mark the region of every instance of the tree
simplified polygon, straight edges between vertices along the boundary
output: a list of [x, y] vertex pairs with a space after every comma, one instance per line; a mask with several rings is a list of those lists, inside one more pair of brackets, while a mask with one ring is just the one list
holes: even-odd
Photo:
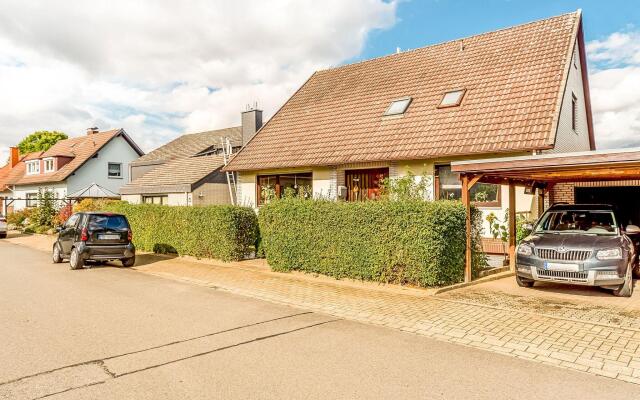
[[45, 151], [52, 147], [56, 143], [61, 140], [67, 139], [68, 137], [65, 133], [56, 131], [36, 131], [24, 138], [18, 145], [19, 150], [21, 154], [25, 154], [38, 151]]

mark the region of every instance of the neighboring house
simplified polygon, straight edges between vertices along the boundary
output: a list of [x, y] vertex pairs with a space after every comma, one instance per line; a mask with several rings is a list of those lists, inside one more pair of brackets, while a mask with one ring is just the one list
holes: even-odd
[[[239, 172], [238, 203], [258, 207], [272, 195], [281, 196], [288, 187], [298, 191], [303, 186], [311, 186], [314, 196], [352, 201], [378, 197], [380, 180], [404, 176], [409, 172], [426, 178], [431, 189], [430, 199], [456, 199], [461, 197], [461, 183], [458, 176], [451, 172], [450, 162], [458, 160], [595, 149], [594, 143], [581, 17], [581, 11], [548, 19], [339, 67], [315, 72], [308, 80], [232, 160], [226, 169]], [[492, 212], [502, 219], [506, 210], [507, 187], [479, 183], [472, 190], [472, 198], [485, 215]], [[517, 212], [534, 212], [536, 201], [519, 190]], [[490, 234], [485, 221], [485, 235]]]
[[0, 194], [6, 201], [8, 210], [17, 210], [37, 205], [38, 192], [45, 190], [54, 191], [56, 199], [63, 200], [70, 194], [96, 184], [109, 191], [117, 193], [122, 185], [128, 181], [128, 163], [144, 154], [122, 128], [101, 132], [94, 128], [89, 128], [85, 136], [76, 137], [60, 141], [46, 151], [30, 153], [19, 157], [16, 149], [12, 147], [7, 177], [0, 184], [4, 189]]
[[223, 144], [228, 142], [234, 153], [240, 150], [244, 143], [251, 139], [262, 124], [262, 110], [253, 109], [242, 113], [242, 126], [183, 135], [134, 161], [129, 164], [131, 181], [120, 189], [121, 198], [131, 203], [149, 203], [179, 206], [196, 205], [230, 204], [232, 191], [228, 183], [226, 175], [221, 169], [224, 165]]

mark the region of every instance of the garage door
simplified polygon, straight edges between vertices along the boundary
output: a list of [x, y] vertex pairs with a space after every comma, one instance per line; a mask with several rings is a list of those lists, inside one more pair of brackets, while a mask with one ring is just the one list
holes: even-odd
[[640, 187], [575, 187], [575, 203], [605, 204], [610, 204], [617, 207], [617, 214], [620, 219], [619, 223], [625, 225], [629, 224], [640, 225]]

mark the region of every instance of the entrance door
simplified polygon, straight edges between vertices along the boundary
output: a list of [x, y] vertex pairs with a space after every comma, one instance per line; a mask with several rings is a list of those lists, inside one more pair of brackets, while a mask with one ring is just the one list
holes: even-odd
[[347, 190], [347, 201], [359, 201], [375, 199], [380, 196], [380, 186], [385, 178], [388, 178], [389, 174], [389, 168], [377, 168], [375, 169], [371, 169], [349, 170], [345, 171], [345, 179]]
[[640, 187], [631, 186], [627, 187], [575, 187], [575, 203], [600, 204], [609, 204], [617, 207], [617, 214], [620, 219], [618, 223], [625, 226], [629, 224], [640, 225]]

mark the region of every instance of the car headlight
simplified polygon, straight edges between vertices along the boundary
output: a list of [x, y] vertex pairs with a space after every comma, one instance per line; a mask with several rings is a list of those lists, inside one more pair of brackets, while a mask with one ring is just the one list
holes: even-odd
[[527, 244], [523, 243], [524, 244], [520, 244], [517, 249], [517, 252], [519, 255], [528, 256], [532, 255], [533, 251], [531, 246]]
[[596, 256], [597, 260], [615, 260], [622, 259], [622, 250], [619, 248], [612, 248], [610, 249], [606, 249], [597, 251]]

